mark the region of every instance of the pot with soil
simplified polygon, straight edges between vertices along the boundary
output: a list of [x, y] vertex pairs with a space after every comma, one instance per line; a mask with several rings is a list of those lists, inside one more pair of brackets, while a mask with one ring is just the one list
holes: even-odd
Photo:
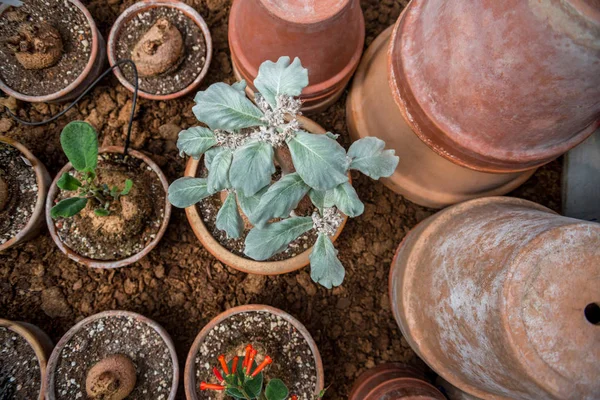
[[469, 394], [484, 399], [594, 399], [600, 391], [600, 347], [600, 294], [596, 277], [600, 276], [600, 224], [563, 217], [533, 202], [508, 197], [493, 197], [470, 201], [445, 209], [422, 222], [407, 235], [399, 247], [390, 271], [390, 296], [394, 315], [407, 342], [429, 366], [452, 385]]
[[392, 174], [399, 160], [392, 150], [384, 150], [385, 142], [373, 137], [356, 142], [347, 152], [336, 140], [338, 136], [327, 132], [311, 121], [298, 116], [302, 102], [297, 97], [308, 83], [308, 73], [296, 58], [292, 63], [288, 57], [281, 57], [276, 64], [269, 61], [262, 64], [254, 84], [261, 92], [256, 94], [257, 106], [245, 97], [245, 82], [233, 84], [217, 83], [196, 95], [195, 116], [209, 127], [193, 127], [181, 132], [177, 144], [181, 153], [192, 157], [186, 169], [185, 177], [176, 180], [169, 188], [169, 201], [176, 207], [185, 208], [195, 233], [206, 248], [216, 257], [231, 267], [250, 273], [274, 275], [289, 272], [311, 264], [311, 279], [328, 288], [341, 285], [346, 271], [338, 258], [333, 242], [341, 232], [347, 217], [356, 217], [363, 213], [364, 207], [350, 181], [349, 170], [358, 170], [375, 179]]
[[104, 40], [87, 8], [78, 0], [47, 0], [25, 0], [21, 6], [17, 7], [0, 4], [0, 57], [3, 61], [0, 67], [0, 89], [9, 95], [21, 100], [31, 102], [60, 102], [73, 100], [83, 92], [99, 75], [104, 67], [106, 52]]
[[[341, 95], [358, 65], [363, 51], [365, 36], [365, 26], [363, 14], [358, 0], [323, 0], [319, 1], [297, 0], [235, 0], [232, 5], [229, 20], [229, 42], [233, 67], [237, 79], [252, 82], [256, 79], [261, 63], [266, 60], [274, 61], [285, 55], [301, 58], [309, 70], [310, 85], [305, 87], [300, 97], [304, 102], [302, 110], [306, 112], [319, 112], [334, 103]], [[254, 93], [256, 87], [249, 85], [248, 90], [250, 98]]]
[[18, 142], [7, 137], [0, 136], [0, 252], [15, 245], [31, 239], [39, 234], [45, 223], [44, 208], [46, 197], [51, 179], [44, 165], [24, 146]]
[[[136, 65], [139, 77], [139, 96], [152, 100], [166, 100], [178, 98], [196, 89], [208, 71], [212, 56], [212, 41], [209, 29], [202, 17], [191, 7], [181, 2], [167, 0], [161, 1], [148, 0], [137, 2], [123, 12], [116, 21], [111, 29], [108, 40], [108, 58], [112, 67], [121, 59], [132, 59]], [[135, 82], [132, 67], [127, 65], [112, 70], [121, 83], [133, 93]]]
[[145, 400], [151, 398], [159, 400], [175, 400], [179, 378], [179, 366], [174, 346], [168, 333], [156, 322], [136, 313], [125, 311], [106, 311], [86, 318], [75, 325], [63, 336], [52, 353], [48, 365], [48, 371], [46, 376], [47, 400], [97, 399], [108, 400]]
[[[189, 352], [184, 373], [184, 383], [187, 400], [198, 400], [214, 398], [208, 390], [220, 391], [216, 398], [225, 398], [224, 393], [235, 398], [245, 398], [229, 388], [235, 371], [240, 371], [242, 379], [255, 377], [255, 379], [246, 379], [247, 384], [256, 386], [247, 387], [248, 398], [257, 398], [261, 387], [265, 390], [272, 386], [271, 396], [267, 395], [269, 399], [282, 399], [292, 398], [309, 399], [316, 398], [324, 388], [324, 376], [322, 363], [318, 348], [307, 330], [300, 322], [284, 311], [266, 305], [247, 305], [229, 309], [212, 320], [197, 336]], [[276, 385], [279, 390], [272, 389]]]
[[47, 362], [53, 347], [52, 341], [42, 330], [31, 324], [23, 322], [16, 322], [0, 319], [0, 365], [0, 399], [25, 400], [44, 400], [45, 386], [44, 377], [46, 372]]
[[125, 266], [140, 260], [156, 246], [166, 230], [172, 208], [167, 199], [168, 182], [160, 169], [150, 158], [139, 152], [130, 149], [126, 155], [123, 148], [114, 146], [98, 149], [97, 135], [92, 126], [84, 122], [76, 121], [67, 125], [61, 134], [61, 144], [70, 162], [60, 170], [50, 188], [46, 205], [46, 218], [51, 235], [58, 247], [73, 260], [93, 268], [115, 268]]
[[387, 399], [408, 400], [412, 399], [431, 400], [445, 400], [444, 395], [438, 391], [435, 387], [425, 381], [423, 372], [413, 367], [398, 363], [386, 363], [378, 366], [367, 371], [360, 376], [354, 385], [349, 396], [349, 400], [378, 400]]

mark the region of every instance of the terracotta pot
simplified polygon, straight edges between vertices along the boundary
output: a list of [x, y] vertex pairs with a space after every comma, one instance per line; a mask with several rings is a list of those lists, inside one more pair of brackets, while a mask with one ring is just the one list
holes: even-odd
[[423, 372], [409, 366], [398, 363], [389, 363], [380, 365], [367, 371], [361, 375], [355, 383], [349, 396], [349, 400], [372, 400], [395, 399], [410, 400], [408, 399], [433, 400], [445, 400], [445, 398], [435, 387], [423, 380], [424, 376]]
[[524, 171], [549, 162], [584, 140], [600, 125], [600, 5], [597, 1], [563, 0], [523, 1], [519, 0], [450, 2], [443, 0], [411, 1], [397, 23], [390, 46], [390, 69], [393, 94], [414, 132], [438, 154], [460, 165], [487, 172], [507, 172]]
[[3, 244], [0, 244], [0, 251], [6, 250], [13, 246], [32, 239], [38, 235], [45, 224], [44, 213], [45, 202], [51, 180], [51, 178], [45, 166], [22, 144], [8, 137], [0, 136], [0, 142], [8, 144], [18, 149], [21, 153], [29, 162], [33, 168], [36, 176], [36, 181], [38, 188], [38, 193], [35, 208], [26, 226], [15, 236]]
[[[223, 263], [231, 267], [243, 272], [262, 275], [277, 275], [291, 272], [307, 266], [310, 262], [309, 257], [312, 247], [298, 255], [282, 261], [266, 261], [268, 262], [257, 261], [236, 255], [224, 247], [213, 237], [211, 233], [206, 227], [196, 205], [185, 209], [188, 220], [196, 236], [202, 244], [212, 255]], [[319, 125], [310, 119], [303, 117], [298, 117], [300, 124], [306, 131], [317, 134], [323, 134], [327, 132]], [[200, 160], [195, 160], [191, 157], [187, 163], [184, 176], [196, 177], [202, 164]], [[347, 221], [348, 217], [344, 215], [344, 219], [338, 230], [332, 238], [333, 242], [339, 237]]]
[[441, 388], [446, 397], [450, 400], [483, 400], [478, 397], [473, 396], [459, 389], [452, 385], [443, 378], [438, 376], [435, 381], [436, 385]]
[[177, 356], [173, 342], [171, 338], [164, 328], [153, 320], [137, 313], [126, 311], [114, 310], [98, 313], [90, 316], [82, 320], [72, 327], [60, 340], [52, 352], [48, 364], [48, 370], [45, 384], [47, 389], [46, 396], [46, 400], [55, 400], [55, 377], [61, 352], [75, 334], [86, 325], [93, 323], [98, 320], [109, 317], [129, 317], [149, 326], [158, 333], [164, 342], [168, 349], [171, 357], [173, 368], [173, 379], [169, 396], [167, 400], [174, 400], [177, 392], [179, 379], [179, 366]]
[[595, 277], [600, 276], [600, 224], [562, 217], [535, 203], [509, 197], [494, 197], [469, 201], [446, 209], [423, 221], [406, 236], [393, 261], [390, 276], [390, 293], [393, 312], [405, 338], [418, 355], [437, 373], [457, 388], [477, 397], [488, 399], [594, 399], [600, 392], [600, 327], [600, 293]]
[[[184, 14], [196, 24], [201, 30], [204, 36], [206, 47], [206, 58], [205, 63], [201, 71], [194, 81], [185, 88], [177, 92], [164, 95], [150, 93], [139, 89], [138, 94], [140, 97], [152, 100], [172, 100], [183, 96], [195, 90], [200, 84], [208, 72], [212, 57], [212, 40], [209, 28], [200, 14], [193, 8], [180, 1], [170, 0], [146, 0], [136, 2], [122, 13], [117, 19], [110, 30], [107, 47], [108, 59], [111, 66], [115, 65], [118, 61], [116, 51], [117, 39], [124, 24], [132, 19], [138, 14], [153, 8], [164, 7], [176, 8]], [[132, 92], [134, 92], [134, 87], [124, 76], [119, 68], [114, 68], [113, 72], [122, 85]]]
[[54, 346], [50, 338], [41, 329], [34, 325], [24, 322], [18, 322], [6, 320], [0, 318], [0, 327], [4, 327], [17, 334], [27, 341], [33, 350], [35, 354], [39, 364], [41, 374], [40, 379], [41, 384], [38, 399], [43, 400], [45, 391], [45, 380], [48, 358], [50, 355]]
[[[85, 6], [78, 0], [66, 0], [76, 6], [84, 15], [90, 28], [92, 34], [91, 53], [88, 61], [82, 73], [70, 84], [66, 87], [52, 94], [38, 96], [26, 95], [18, 92], [12, 89], [0, 79], [0, 90], [11, 96], [23, 101], [30, 102], [50, 102], [55, 103], [60, 102], [64, 102], [73, 100], [83, 93], [92, 82], [100, 75], [104, 68], [106, 56], [106, 45], [104, 39], [97, 28], [95, 23], [90, 13]], [[0, 4], [0, 14], [2, 14], [10, 5]]]
[[388, 47], [392, 26], [377, 37], [366, 52], [355, 76], [347, 102], [347, 124], [353, 141], [368, 136], [376, 136], [386, 141], [387, 147], [393, 148], [400, 159], [397, 169], [391, 177], [380, 179], [386, 186], [415, 203], [429, 207], [438, 208], [478, 197], [505, 194], [511, 191], [523, 183], [534, 173], [535, 169], [517, 173], [494, 174], [477, 171], [460, 166], [437, 154], [415, 135], [395, 101], [390, 88], [388, 73]]
[[[122, 260], [110, 261], [95, 260], [81, 255], [77, 253], [65, 245], [57, 234], [53, 219], [50, 214], [50, 210], [54, 205], [54, 200], [59, 193], [59, 189], [57, 185], [58, 179], [65, 173], [69, 172], [72, 168], [71, 163], [67, 163], [58, 173], [55, 178], [50, 187], [46, 203], [46, 219], [49, 231], [54, 241], [61, 251], [71, 259], [88, 267], [108, 269], [123, 267], [138, 261], [147, 255], [159, 242], [163, 236], [167, 228], [171, 213], [171, 205], [167, 198], [168, 188], [169, 184], [164, 174], [158, 165], [147, 156], [139, 151], [129, 149], [128, 155], [139, 159], [146, 163], [158, 176], [165, 191], [165, 204], [163, 220], [161, 226], [154, 239], [140, 252]], [[124, 151], [123, 147], [115, 146], [107, 146], [99, 149], [99, 154], [106, 153], [118, 153], [122, 154]]]
[[265, 305], [245, 305], [232, 308], [220, 314], [209, 322], [199, 333], [193, 343], [188, 355], [185, 366], [184, 377], [184, 385], [187, 400], [198, 400], [196, 393], [196, 389], [200, 383], [196, 381], [195, 368], [195, 360], [200, 347], [211, 330], [220, 323], [237, 314], [249, 312], [264, 312], [272, 314], [285, 320], [291, 324], [303, 337], [312, 351], [317, 373], [316, 389], [315, 396], [324, 388], [324, 370], [320, 354], [316, 344], [308, 331], [303, 324], [289, 314], [279, 309]]
[[304, 101], [303, 112], [317, 112], [331, 105], [339, 98], [359, 63], [363, 49], [365, 36], [365, 27], [363, 14], [358, 0], [235, 0], [232, 4], [229, 21], [229, 42], [233, 67], [238, 80], [245, 79], [248, 83], [249, 97], [253, 98], [254, 90], [252, 83], [257, 75], [260, 64], [267, 60], [276, 61], [282, 56], [299, 57], [309, 73], [309, 86], [305, 88], [300, 97]]

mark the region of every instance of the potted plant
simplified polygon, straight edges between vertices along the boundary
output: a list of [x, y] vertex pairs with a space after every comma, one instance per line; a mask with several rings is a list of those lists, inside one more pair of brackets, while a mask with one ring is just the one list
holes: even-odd
[[166, 331], [154, 321], [141, 315], [125, 311], [106, 311], [84, 319], [71, 328], [59, 341], [50, 357], [46, 378], [47, 400], [100, 399], [105, 400], [138, 399], [174, 400], [177, 391], [179, 376], [179, 369], [175, 349], [171, 339]]
[[24, 146], [18, 142], [7, 137], [0, 136], [0, 251], [5, 250], [13, 246], [30, 239], [36, 236], [44, 224], [44, 205], [51, 179], [44, 165]]
[[55, 102], [72, 100], [81, 94], [91, 82], [95, 80], [101, 72], [105, 61], [105, 43], [86, 7], [78, 0], [26, 0], [19, 7], [0, 3], [0, 36], [3, 40], [0, 44], [0, 57], [3, 61], [0, 67], [0, 90], [18, 99], [31, 102]]
[[301, 399], [316, 399], [322, 396], [324, 381], [323, 369], [318, 349], [305, 327], [290, 315], [276, 308], [260, 305], [247, 305], [230, 309], [213, 319], [197, 336], [189, 352], [185, 368], [184, 381], [187, 400], [207, 399], [210, 394], [205, 391], [217, 391], [222, 392], [234, 399], [264, 399], [268, 400]]
[[2, 361], [0, 365], [0, 399], [7, 400], [44, 400], [44, 378], [48, 358], [53, 348], [53, 344], [47, 335], [36, 326], [23, 322], [16, 322], [0, 319], [0, 357]]
[[[164, 0], [166, 1], [140, 1], [127, 8], [118, 18], [111, 29], [108, 40], [108, 56], [110, 64], [115, 65], [120, 59], [131, 59], [135, 62], [139, 76], [139, 96], [154, 100], [168, 100], [183, 96], [196, 88], [207, 73], [212, 57], [212, 41], [209, 29], [202, 17], [191, 7], [179, 1]], [[129, 90], [134, 91], [134, 75], [130, 66], [125, 66], [113, 70], [120, 82]]]
[[171, 207], [166, 198], [168, 184], [164, 175], [158, 166], [142, 153], [132, 150], [127, 151], [120, 147], [98, 148], [97, 134], [92, 126], [85, 122], [75, 121], [64, 127], [60, 139], [62, 148], [70, 162], [57, 175], [50, 189], [46, 205], [46, 218], [52, 238], [62, 251], [76, 261], [92, 267], [115, 268], [130, 264], [142, 258], [158, 243], [165, 231], [170, 217]]
[[[175, 181], [169, 188], [169, 201], [176, 207], [193, 209], [198, 202], [201, 218], [190, 220], [199, 238], [210, 251], [230, 266], [253, 273], [276, 274], [303, 267], [310, 261], [312, 279], [328, 288], [341, 285], [345, 272], [332, 242], [343, 226], [344, 218], [362, 215], [364, 208], [349, 180], [349, 170], [358, 170], [375, 179], [392, 174], [398, 162], [393, 150], [384, 150], [384, 142], [372, 136], [355, 142], [347, 152], [336, 140], [337, 136], [330, 133], [318, 135], [304, 131], [297, 116], [302, 103], [297, 97], [308, 83], [308, 73], [297, 58], [291, 63], [289, 57], [281, 57], [276, 63], [268, 61], [262, 64], [254, 84], [261, 91], [255, 95], [257, 106], [245, 97], [245, 81], [231, 85], [218, 83], [197, 94], [193, 110], [197, 118], [209, 127], [194, 127], [180, 132], [178, 144], [181, 153], [196, 159], [204, 157], [204, 168], [198, 177], [188, 168], [186, 176]], [[279, 268], [279, 260], [302, 256], [290, 267]], [[262, 265], [267, 259], [275, 262]], [[210, 237], [218, 240], [219, 247]]]

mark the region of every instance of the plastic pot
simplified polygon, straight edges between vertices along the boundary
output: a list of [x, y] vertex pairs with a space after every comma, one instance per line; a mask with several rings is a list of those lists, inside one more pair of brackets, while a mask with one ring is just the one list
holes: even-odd
[[282, 56], [299, 57], [309, 74], [309, 83], [300, 96], [304, 103], [302, 110], [306, 112], [318, 112], [332, 104], [339, 98], [359, 63], [365, 41], [365, 23], [359, 0], [235, 0], [232, 4], [229, 21], [229, 42], [234, 72], [238, 80], [245, 79], [248, 84], [248, 95], [252, 99], [255, 91], [252, 84], [257, 75], [260, 64], [267, 60], [276, 61]]
[[34, 238], [39, 234], [45, 223], [44, 214], [44, 210], [45, 202], [51, 180], [51, 178], [45, 166], [22, 144], [8, 137], [0, 136], [0, 142], [5, 143], [14, 147], [20, 151], [23, 156], [27, 159], [33, 168], [36, 176], [36, 180], [38, 191], [36, 204], [33, 212], [26, 226], [15, 236], [3, 244], [0, 244], [0, 251], [6, 250], [11, 247]]
[[347, 124], [352, 140], [374, 135], [384, 140], [388, 146], [395, 150], [400, 159], [397, 169], [391, 177], [380, 179], [386, 186], [415, 203], [432, 208], [439, 208], [478, 197], [506, 194], [525, 182], [536, 170], [512, 173], [489, 173], [472, 170], [454, 163], [436, 153], [416, 135], [401, 108], [396, 102], [392, 93], [393, 78], [388, 75], [389, 59], [388, 50], [393, 27], [390, 27], [376, 38], [365, 53], [354, 79], [347, 101]]
[[[78, 0], [65, 0], [76, 6], [84, 15], [90, 28], [92, 34], [91, 53], [88, 61], [82, 73], [70, 84], [66, 87], [52, 94], [37, 96], [28, 95], [20, 93], [12, 89], [0, 79], [0, 90], [11, 96], [23, 101], [30, 102], [50, 102], [54, 103], [70, 101], [73, 100], [83, 93], [87, 88], [102, 72], [104, 68], [106, 56], [106, 45], [104, 39], [97, 28], [95, 23], [88, 9]], [[0, 4], [0, 15], [10, 6], [6, 4]]]
[[[65, 245], [58, 235], [50, 211], [54, 204], [54, 200], [59, 193], [59, 189], [57, 185], [58, 179], [65, 173], [69, 172], [72, 168], [71, 163], [67, 163], [58, 173], [55, 178], [50, 187], [46, 203], [46, 219], [49, 231], [54, 241], [61, 251], [71, 259], [88, 267], [108, 269], [123, 267], [138, 261], [147, 255], [159, 242], [163, 236], [167, 228], [171, 213], [171, 205], [167, 198], [168, 188], [169, 184], [164, 174], [158, 165], [147, 156], [139, 151], [129, 149], [128, 155], [139, 159], [146, 163], [157, 175], [161, 182], [165, 192], [165, 204], [163, 220], [161, 226], [154, 239], [140, 252], [125, 259], [112, 261], [95, 260], [81, 255], [77, 253]], [[117, 146], [107, 146], [99, 149], [99, 154], [106, 153], [116, 153], [123, 154], [125, 148]]]
[[[205, 40], [206, 48], [206, 58], [204, 66], [194, 81], [185, 88], [179, 91], [168, 94], [157, 94], [146, 92], [140, 89], [137, 91], [140, 97], [152, 100], [172, 100], [183, 96], [195, 90], [200, 84], [208, 72], [212, 57], [212, 40], [209, 28], [200, 14], [192, 7], [182, 2], [173, 0], [146, 0], [136, 2], [128, 8], [117, 18], [110, 31], [108, 39], [107, 49], [108, 59], [111, 66], [115, 65], [118, 61], [116, 51], [117, 41], [121, 30], [125, 23], [136, 17], [137, 14], [153, 8], [164, 7], [169, 7], [178, 9], [198, 26], [202, 32]], [[134, 87], [125, 77], [119, 68], [114, 68], [113, 72], [123, 86], [134, 93]]]
[[34, 325], [24, 322], [18, 322], [0, 319], [0, 327], [4, 327], [17, 334], [27, 341], [33, 350], [35, 354], [39, 364], [41, 374], [40, 379], [41, 384], [38, 399], [43, 400], [46, 386], [45, 385], [45, 378], [48, 360], [54, 346], [50, 338], [41, 329]]
[[[55, 387], [55, 382], [58, 364], [62, 351], [76, 333], [84, 327], [101, 319], [109, 317], [129, 317], [148, 326], [158, 333], [164, 342], [168, 349], [171, 357], [173, 368], [173, 379], [168, 400], [174, 400], [177, 392], [179, 377], [179, 368], [177, 356], [173, 342], [171, 338], [164, 328], [153, 320], [134, 312], [113, 310], [99, 313], [90, 316], [82, 320], [72, 327], [60, 340], [54, 349], [49, 359], [45, 385], [47, 389], [46, 400], [56, 400]], [[83, 390], [85, 394], [85, 386]]]
[[[265, 305], [245, 305], [232, 308], [220, 314], [209, 322], [200, 332], [195, 339], [190, 350], [186, 361], [184, 375], [184, 385], [187, 400], [198, 400], [196, 393], [196, 389], [200, 383], [197, 381], [195, 373], [195, 360], [200, 347], [203, 343], [209, 333], [213, 328], [234, 315], [249, 312], [264, 312], [272, 314], [285, 320], [289, 323], [301, 334], [311, 350], [315, 364], [317, 375], [315, 397], [324, 387], [324, 370], [320, 354], [316, 344], [308, 331], [303, 324], [289, 314], [279, 309]], [[226, 353], [226, 348], [222, 350]]]
[[416, 352], [433, 370], [458, 389], [483, 399], [594, 399], [600, 392], [600, 347], [600, 293], [595, 277], [600, 276], [600, 224], [563, 217], [533, 202], [507, 197], [493, 197], [474, 200], [450, 207], [423, 221], [407, 235], [397, 251], [390, 271], [390, 297], [394, 315], [406, 340]]
[[[196, 236], [207, 250], [216, 258], [225, 264], [240, 271], [253, 274], [266, 275], [276, 275], [288, 273], [297, 270], [310, 264], [309, 256], [312, 250], [312, 247], [300, 254], [282, 261], [257, 261], [236, 255], [224, 247], [215, 239], [207, 228], [203, 221], [197, 206], [194, 205], [185, 209], [188, 220]], [[297, 117], [303, 129], [311, 133], [320, 134], [327, 133], [322, 127], [310, 119], [303, 117]], [[195, 160], [191, 157], [187, 163], [184, 176], [196, 177], [202, 165], [202, 160]], [[344, 219], [333, 238], [334, 242], [339, 237], [347, 221], [348, 217], [344, 215]]]

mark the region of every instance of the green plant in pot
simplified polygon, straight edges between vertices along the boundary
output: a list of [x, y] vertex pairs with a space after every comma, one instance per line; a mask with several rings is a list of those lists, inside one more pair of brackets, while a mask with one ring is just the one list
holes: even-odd
[[[364, 206], [348, 179], [349, 170], [357, 170], [374, 179], [390, 176], [398, 165], [398, 159], [393, 150], [384, 150], [385, 142], [371, 136], [357, 141], [347, 151], [336, 141], [337, 135], [329, 133], [323, 135], [311, 134], [301, 129], [298, 119], [301, 102], [297, 97], [308, 84], [308, 73], [297, 58], [291, 63], [289, 57], [282, 57], [276, 62], [266, 61], [261, 66], [254, 85], [260, 92], [255, 94], [256, 106], [245, 95], [246, 83], [242, 81], [231, 86], [224, 83], [217, 83], [196, 95], [193, 111], [198, 120], [209, 127], [193, 127], [181, 132], [177, 144], [181, 154], [198, 159], [202, 156], [209, 175], [205, 178], [184, 177], [175, 181], [169, 188], [169, 200], [174, 206], [182, 208], [189, 207], [218, 192], [226, 191], [225, 199], [216, 217], [216, 227], [232, 238], [239, 238], [244, 230], [243, 213], [253, 227], [245, 239], [244, 255], [260, 262], [288, 249], [288, 245], [300, 236], [314, 230], [318, 236], [310, 254], [311, 276], [313, 280], [328, 288], [341, 285], [346, 273], [331, 239], [343, 221], [343, 214], [355, 218], [363, 213]], [[295, 211], [302, 200], [308, 197], [312, 203], [313, 214], [299, 217]], [[275, 181], [276, 171], [275, 160], [281, 171], [281, 177]]]

